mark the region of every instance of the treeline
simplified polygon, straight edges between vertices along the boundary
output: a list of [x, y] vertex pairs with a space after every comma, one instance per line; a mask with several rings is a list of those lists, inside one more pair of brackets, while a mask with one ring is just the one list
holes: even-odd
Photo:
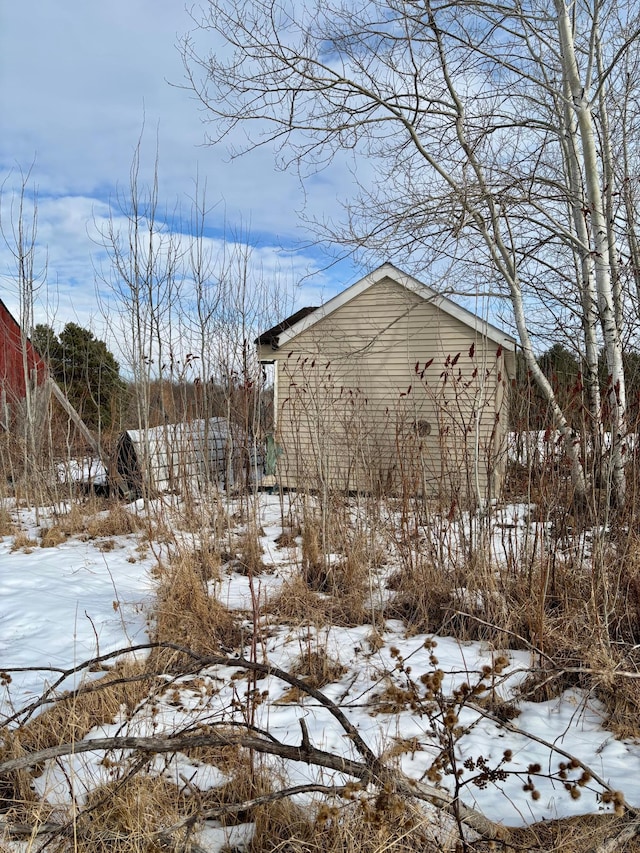
[[[106, 437], [124, 430], [140, 428], [138, 404], [139, 396], [135, 383], [122, 376], [120, 364], [105, 342], [97, 338], [92, 331], [70, 321], [58, 335], [50, 325], [42, 324], [35, 326], [31, 341], [47, 363], [51, 374], [89, 429]], [[261, 393], [254, 382], [243, 379], [232, 372], [223, 377], [203, 379], [194, 372], [193, 379], [165, 377], [150, 379], [145, 397], [148, 401], [148, 426], [154, 426], [207, 417], [226, 417], [239, 423], [246, 422], [247, 411], [258, 411], [265, 426], [270, 417], [272, 403], [270, 395]]]
[[[573, 429], [579, 431], [589, 427], [591, 420], [584, 378], [585, 366], [577, 356], [559, 342], [542, 354], [537, 360], [540, 367], [552, 386], [554, 394]], [[519, 432], [527, 430], [544, 430], [554, 425], [550, 407], [534, 381], [522, 355], [518, 353], [516, 363], [516, 375], [512, 384], [511, 409], [510, 413], [511, 429]], [[623, 350], [623, 359], [626, 381], [627, 405], [629, 431], [637, 432], [640, 422], [640, 351], [633, 349]], [[607, 423], [609, 414], [608, 409], [612, 379], [607, 370], [605, 356], [602, 352], [598, 366], [598, 379], [601, 392], [602, 421]]]

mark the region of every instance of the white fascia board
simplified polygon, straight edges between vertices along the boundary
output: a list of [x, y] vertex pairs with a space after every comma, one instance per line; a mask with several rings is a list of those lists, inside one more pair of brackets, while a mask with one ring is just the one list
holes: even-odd
[[386, 277], [390, 278], [427, 301], [431, 302], [441, 310], [458, 320], [482, 336], [500, 345], [506, 350], [515, 351], [516, 343], [514, 338], [471, 312], [463, 308], [413, 277], [403, 272], [390, 263], [386, 263], [370, 273], [280, 334], [278, 338], [278, 348], [282, 347], [291, 340], [337, 310], [381, 280]]
[[279, 335], [278, 340], [278, 348], [280, 348], [290, 340], [311, 327], [365, 291], [388, 273], [377, 275], [384, 267], [380, 268], [369, 274], [322, 305]]

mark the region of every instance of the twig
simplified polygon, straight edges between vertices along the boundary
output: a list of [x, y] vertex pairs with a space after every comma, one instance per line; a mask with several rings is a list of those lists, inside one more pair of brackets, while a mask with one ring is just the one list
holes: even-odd
[[[56, 671], [61, 673], [59, 678], [45, 690], [39, 698], [29, 705], [4, 720], [4, 724], [9, 724], [19, 719], [23, 725], [38, 708], [55, 701], [58, 701], [61, 697], [50, 698], [66, 679], [75, 674], [105, 661], [119, 657], [132, 652], [141, 651], [149, 651], [163, 646], [163, 644], [155, 643], [145, 643], [120, 649], [90, 658], [70, 668], [63, 670], [51, 667], [31, 668], [18, 668], [2, 666], [4, 672], [14, 672], [39, 670], [44, 671]], [[80, 688], [68, 695], [75, 698], [85, 692], [89, 692], [88, 688]], [[95, 689], [101, 689], [105, 685], [95, 686]]]
[[[468, 703], [468, 707], [495, 723], [501, 728], [543, 745], [551, 751], [567, 759], [583, 770], [588, 772], [593, 780], [607, 792], [615, 793], [614, 789], [598, 774], [588, 765], [573, 754], [554, 744], [528, 731], [521, 729], [507, 721], [496, 716], [475, 703]], [[640, 817], [638, 810], [631, 807], [624, 801], [624, 806], [629, 815], [633, 817]]]
[[617, 834], [607, 839], [596, 847], [592, 848], [590, 853], [618, 853], [622, 850], [624, 845], [640, 834], [640, 820], [635, 820], [628, 824]]

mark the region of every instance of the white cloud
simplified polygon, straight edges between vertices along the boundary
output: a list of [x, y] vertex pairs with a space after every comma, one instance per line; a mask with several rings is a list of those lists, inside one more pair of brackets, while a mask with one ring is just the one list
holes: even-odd
[[[162, 195], [169, 200], [190, 191], [196, 174], [207, 180], [211, 199], [224, 201], [225, 214], [231, 221], [251, 221], [253, 228], [289, 239], [297, 231], [296, 211], [304, 202], [295, 176], [275, 171], [273, 152], [266, 147], [231, 163], [224, 145], [205, 147], [201, 105], [186, 91], [176, 86], [185, 79], [177, 42], [194, 25], [181, 4], [166, 0], [114, 0], [109, 4], [70, 0], [60, 5], [36, 0], [23, 0], [5, 6], [0, 34], [0, 73], [5, 84], [0, 92], [0, 111], [7, 118], [0, 141], [0, 163], [5, 171], [17, 163], [26, 168], [35, 159], [35, 177], [42, 193], [93, 196], [104, 200], [118, 184], [127, 183], [133, 153], [144, 122], [143, 179], [152, 177], [157, 135]], [[339, 167], [311, 186], [308, 202], [318, 213], [334, 212], [339, 188], [344, 188], [349, 179], [346, 169]]]
[[[320, 302], [356, 278], [351, 263], [322, 274], [323, 256], [312, 248], [302, 249], [296, 241], [308, 240], [296, 214], [303, 204], [320, 219], [337, 213], [337, 198], [349, 185], [350, 175], [343, 162], [308, 184], [305, 197], [295, 177], [275, 170], [273, 153], [266, 147], [230, 163], [225, 146], [203, 146], [205, 134], [200, 107], [188, 92], [174, 85], [184, 79], [177, 42], [194, 25], [182, 5], [171, 0], [113, 0], [109, 4], [72, 0], [57, 4], [43, 0], [23, 0], [4, 5], [0, 33], [0, 114], [4, 119], [0, 143], [0, 178], [4, 178], [3, 197], [4, 225], [10, 224], [7, 210], [20, 179], [20, 171], [32, 167], [31, 181], [38, 191], [38, 264], [47, 264], [46, 285], [40, 292], [36, 321], [77, 322], [99, 330], [105, 323], [96, 293], [95, 268], [105, 270], [106, 256], [95, 240], [95, 221], [105, 222], [117, 192], [127, 192], [132, 159], [143, 127], [140, 185], [152, 180], [157, 150], [159, 159], [160, 209], [189, 205], [197, 175], [200, 187], [206, 183], [210, 212], [207, 233], [216, 252], [224, 233], [251, 232], [255, 259], [266, 276], [280, 275], [295, 292], [295, 306]], [[12, 263], [6, 246], [0, 245], [0, 296], [15, 310], [17, 299]]]
[[[70, 320], [92, 329], [98, 337], [105, 339], [121, 361], [123, 369], [127, 372], [127, 355], [121, 313], [127, 309], [115, 292], [118, 286], [105, 237], [110, 228], [119, 235], [125, 247], [129, 242], [129, 222], [121, 209], [87, 195], [40, 195], [37, 199], [37, 230], [33, 268], [43, 273], [37, 277], [35, 299], [35, 323], [48, 323], [58, 331]], [[287, 250], [267, 239], [257, 242], [247, 230], [230, 228], [227, 236], [211, 227], [202, 240], [202, 249], [208, 260], [208, 278], [213, 288], [236, 258], [248, 258], [248, 278], [252, 334], [265, 328], [304, 304], [318, 304], [336, 291], [332, 277], [318, 269], [317, 259], [312, 252]], [[192, 272], [189, 267], [189, 247], [193, 240], [185, 224], [178, 219], [172, 228], [158, 222], [159, 236], [155, 243], [162, 264], [162, 244], [170, 244], [179, 261], [174, 272], [174, 288], [180, 290], [179, 299], [175, 292], [172, 308], [166, 317], [168, 339], [186, 338], [180, 344], [172, 343], [175, 349], [185, 352], [192, 347], [187, 338], [193, 297]], [[15, 315], [19, 317], [19, 297], [15, 259], [12, 253], [12, 227], [17, 224], [20, 176], [16, 173], [5, 186], [0, 210], [6, 241], [0, 242], [0, 294]], [[24, 218], [27, 225], [32, 221], [31, 200], [28, 193], [24, 200]], [[231, 293], [235, 286], [233, 277], [238, 271], [231, 269]]]

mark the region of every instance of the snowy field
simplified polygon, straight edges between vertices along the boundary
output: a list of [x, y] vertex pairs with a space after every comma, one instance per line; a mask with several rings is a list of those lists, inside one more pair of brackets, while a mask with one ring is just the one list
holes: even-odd
[[[147, 642], [146, 615], [153, 596], [153, 585], [148, 571], [156, 562], [149, 556], [142, 558], [137, 549], [138, 541], [135, 536], [117, 537], [111, 550], [102, 550], [104, 541], [71, 538], [55, 547], [39, 548], [37, 537], [39, 527], [32, 512], [20, 512], [21, 531], [33, 541], [32, 545], [13, 550], [13, 536], [0, 538], [0, 668], [11, 668], [12, 683], [3, 687], [1, 710], [4, 716], [36, 699], [58, 677], [61, 669], [68, 669], [89, 658], [135, 644]], [[61, 690], [74, 687], [73, 677], [61, 684]]]
[[[140, 549], [137, 535], [112, 537], [108, 549], [102, 540], [71, 538], [53, 548], [30, 547], [13, 550], [13, 535], [0, 539], [0, 668], [12, 677], [0, 688], [1, 710], [5, 720], [37, 698], [63, 671], [90, 657], [144, 642], [154, 593], [152, 552]], [[599, 785], [593, 779], [580, 788], [580, 797], [572, 797], [557, 776], [559, 764], [573, 754], [611, 787], [622, 791], [629, 806], [640, 807], [640, 743], [618, 740], [603, 727], [603, 709], [592, 696], [570, 690], [546, 703], [519, 702], [520, 714], [509, 721], [510, 731], [470, 708], [463, 709], [458, 724], [465, 729], [456, 746], [457, 761], [463, 769], [461, 799], [494, 821], [514, 827], [547, 819], [611, 809], [601, 802]], [[425, 780], [440, 748], [433, 735], [433, 719], [419, 708], [388, 709], [384, 701], [389, 683], [403, 683], [398, 661], [410, 667], [413, 680], [438, 668], [445, 672], [444, 693], [450, 693], [463, 682], [473, 685], [504, 653], [509, 658], [493, 685], [501, 699], [509, 700], [533, 663], [528, 652], [495, 649], [481, 642], [460, 643], [449, 637], [408, 636], [400, 622], [390, 621], [377, 628], [383, 643], [371, 643], [372, 626], [309, 628], [271, 625], [258, 652], [257, 659], [288, 671], [305, 650], [317, 648], [342, 665], [342, 674], [322, 692], [340, 706], [374, 753], [383, 754], [412, 779]], [[89, 739], [119, 734], [158, 735], [182, 731], [195, 724], [242, 718], [237, 708], [239, 685], [232, 668], [217, 666], [194, 676], [168, 679], [167, 690], [128, 718], [123, 716], [90, 732]], [[328, 711], [310, 698], [291, 702], [287, 697], [288, 686], [271, 675], [258, 683], [266, 701], [256, 707], [254, 723], [285, 743], [300, 744], [300, 717], [305, 721], [312, 745], [354, 758], [348, 738]], [[251, 586], [246, 576], [227, 569], [220, 580], [210, 582], [210, 590], [228, 607], [251, 619], [252, 601], [263, 600], [279, 588], [298, 563], [295, 548], [278, 548], [275, 541], [282, 531], [280, 498], [262, 495], [259, 514], [265, 571]], [[110, 778], [112, 771], [102, 763], [103, 754], [96, 751], [48, 762], [34, 784], [41, 795], [53, 804], [81, 803], [90, 789]], [[179, 754], [169, 759], [156, 759], [156, 772], [183, 779], [203, 790], [222, 783], [226, 777], [218, 769], [197, 764]], [[341, 782], [337, 775], [288, 761], [283, 767], [291, 784]], [[504, 776], [479, 787], [468, 780], [478, 772], [478, 757], [489, 767], [505, 769]], [[199, 842], [212, 853], [223, 843], [214, 823]], [[24, 533], [35, 539], [37, 532], [33, 513], [14, 513]], [[523, 789], [530, 765], [539, 765], [535, 777], [536, 799]], [[453, 780], [445, 775], [440, 784], [451, 789]], [[583, 772], [569, 770], [569, 783]], [[72, 677], [62, 687], [72, 687]]]

